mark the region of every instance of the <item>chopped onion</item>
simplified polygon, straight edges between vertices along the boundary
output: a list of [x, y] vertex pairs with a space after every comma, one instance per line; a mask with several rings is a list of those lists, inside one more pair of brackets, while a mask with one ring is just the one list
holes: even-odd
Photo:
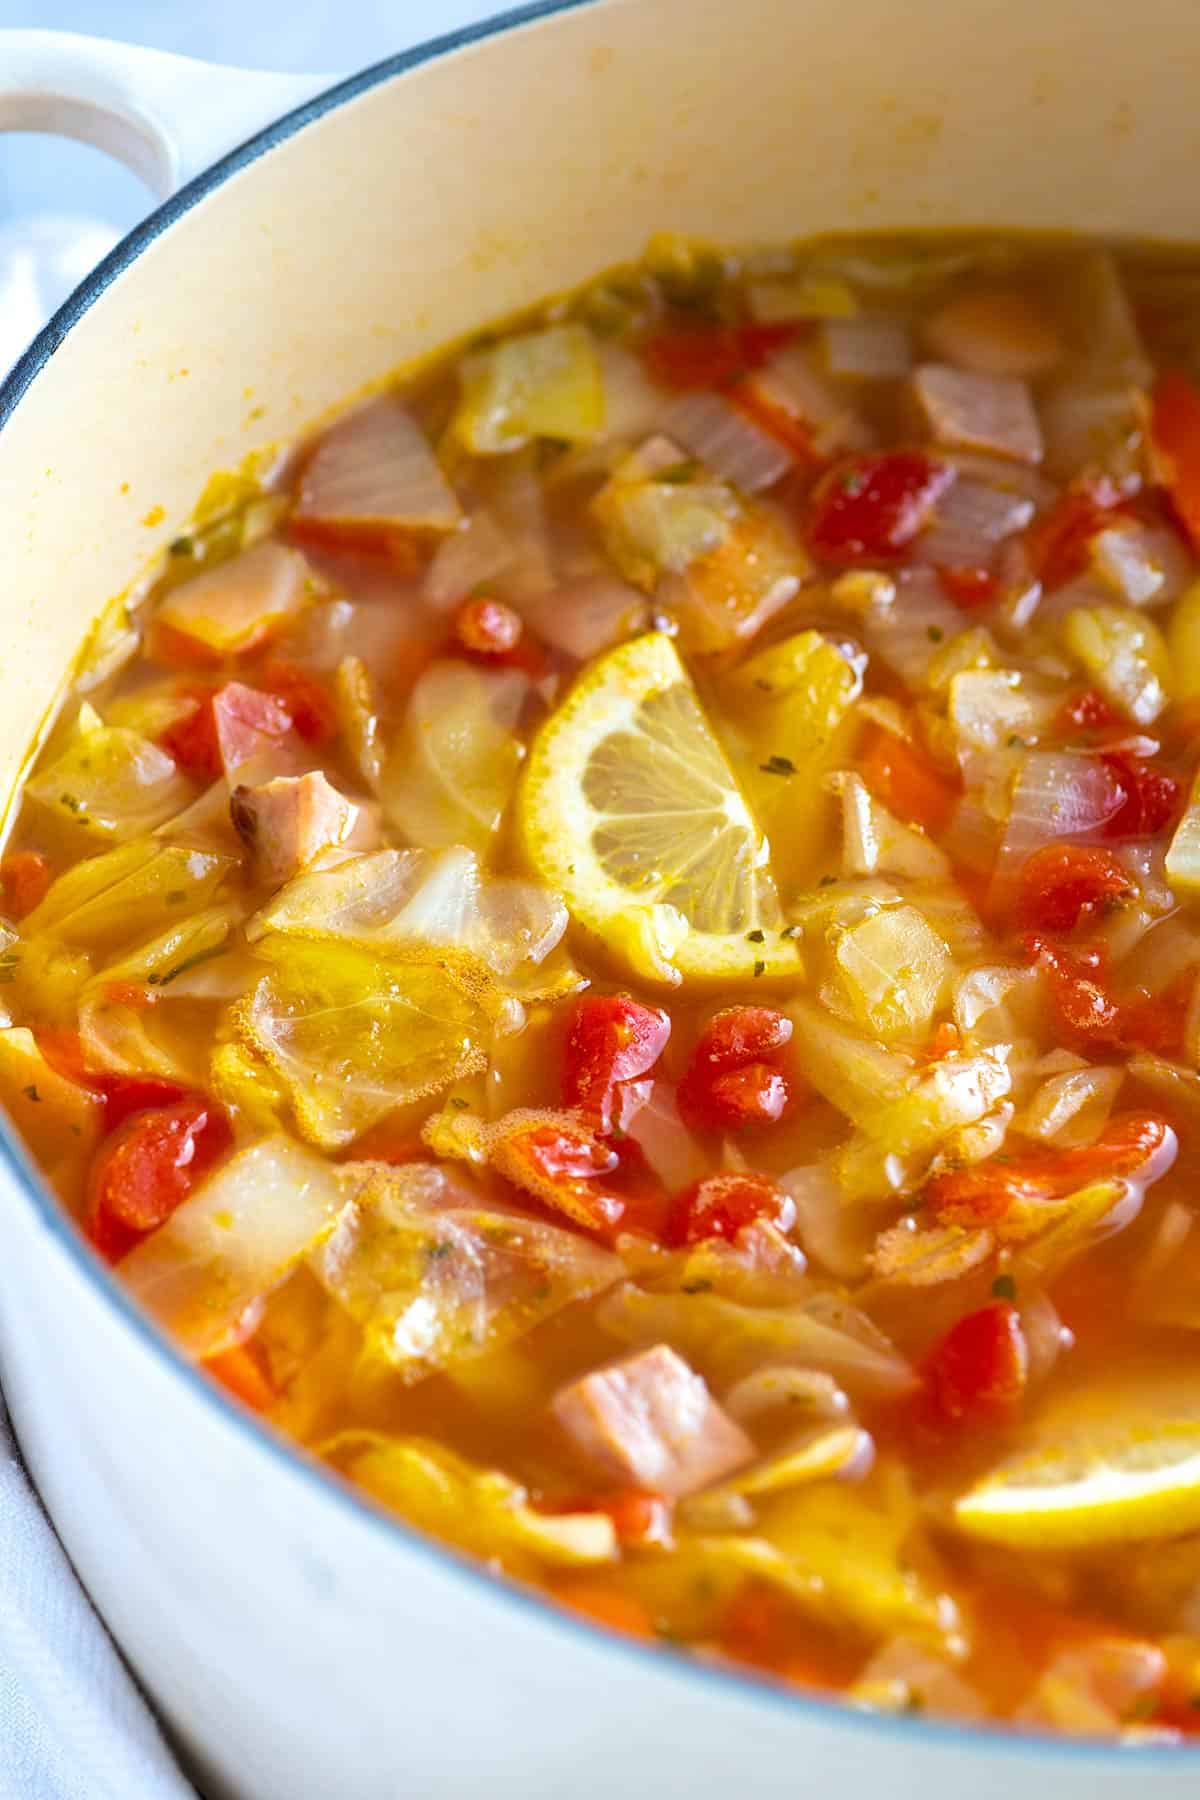
[[461, 521], [458, 527], [442, 539], [426, 573], [423, 591], [425, 599], [436, 611], [445, 611], [460, 603], [477, 588], [503, 574], [514, 562], [516, 554], [511, 540], [488, 511], [480, 509]]
[[725, 480], [747, 493], [755, 493], [773, 486], [793, 465], [794, 458], [778, 439], [762, 429], [720, 394], [699, 391], [685, 394], [672, 405], [662, 425], [666, 433]]
[[304, 555], [275, 541], [262, 542], [169, 591], [157, 610], [156, 619], [222, 656], [237, 656], [259, 644], [301, 606], [305, 594], [308, 571]]
[[499, 826], [510, 797], [523, 751], [514, 730], [529, 689], [528, 677], [516, 669], [487, 670], [457, 659], [435, 662], [421, 675], [410, 696], [404, 727], [383, 771], [380, 796], [389, 820], [413, 843], [429, 848], [465, 844], [483, 850]]
[[998, 874], [1007, 875], [1036, 848], [1061, 838], [1079, 838], [1099, 829], [1120, 809], [1125, 793], [1114, 771], [1102, 760], [1069, 752], [1031, 751], [1024, 756], [1012, 794], [1011, 809], [998, 860]]
[[193, 1357], [207, 1357], [237, 1340], [239, 1322], [249, 1304], [272, 1288], [331, 1231], [344, 1204], [335, 1169], [325, 1160], [281, 1135], [245, 1148], [216, 1171], [179, 1206], [168, 1221], [122, 1260], [121, 1273], [130, 1291]]
[[604, 395], [604, 439], [606, 443], [636, 441], [660, 429], [665, 400], [662, 391], [650, 378], [640, 358], [619, 344], [604, 341], [598, 349]]
[[320, 442], [302, 477], [297, 517], [324, 521], [336, 526], [392, 526], [451, 530], [460, 518], [460, 506], [422, 432], [406, 410], [390, 397], [366, 404], [332, 429]]
[[1121, 521], [1096, 534], [1090, 542], [1091, 563], [1096, 574], [1118, 598], [1136, 606], [1170, 604], [1181, 595], [1193, 576], [1193, 563], [1177, 534], [1169, 529]]
[[611, 573], [602, 573], [582, 578], [523, 601], [520, 609], [526, 621], [544, 642], [583, 662], [645, 627], [649, 608], [643, 594]]
[[946, 595], [931, 569], [900, 570], [895, 604], [868, 615], [863, 625], [868, 648], [915, 692], [926, 685], [930, 665], [944, 645], [967, 629], [962, 611]]
[[677, 1191], [700, 1179], [707, 1172], [708, 1160], [706, 1151], [680, 1118], [675, 1100], [675, 1092], [668, 1082], [655, 1080], [647, 1104], [639, 1110], [626, 1134], [638, 1144], [652, 1170], [670, 1191]]
[[866, 1272], [869, 1253], [876, 1237], [877, 1219], [867, 1209], [847, 1206], [828, 1163], [821, 1163], [792, 1169], [779, 1179], [795, 1202], [797, 1215], [796, 1234], [808, 1254], [839, 1279], [852, 1283], [861, 1280]]
[[825, 363], [831, 375], [872, 380], [906, 377], [910, 372], [913, 362], [911, 335], [907, 326], [901, 321], [882, 318], [830, 319], [819, 328]]
[[810, 428], [815, 452], [823, 456], [842, 450], [870, 448], [874, 441], [874, 432], [848, 403], [845, 396], [836, 392], [814, 368], [804, 350], [790, 345], [774, 355], [763, 369], [750, 378], [750, 385], [767, 404]]
[[1050, 473], [1064, 481], [1073, 478], [1083, 468], [1102, 471], [1123, 485], [1136, 487], [1141, 481], [1142, 420], [1137, 389], [1124, 384], [1098, 385], [1094, 378], [1064, 380], [1042, 399], [1040, 408], [1045, 444], [1045, 466]]
[[1038, 464], [1043, 452], [1041, 432], [1027, 383], [1013, 378], [968, 373], [942, 364], [919, 365], [913, 379], [913, 392], [926, 417], [935, 440], [948, 446], [981, 451], [1025, 463]]
[[1105, 1125], [1123, 1080], [1123, 1070], [1116, 1068], [1085, 1068], [1053, 1075], [1042, 1083], [1015, 1123], [1024, 1135], [1068, 1148], [1093, 1144]]
[[1039, 1387], [1046, 1381], [1056, 1365], [1060, 1356], [1074, 1346], [1074, 1335], [1063, 1323], [1049, 1296], [1039, 1289], [1020, 1301], [1019, 1312], [1027, 1348], [1027, 1383], [1032, 1388]]
[[959, 476], [936, 503], [932, 524], [922, 533], [915, 548], [922, 559], [946, 567], [985, 567], [990, 564], [998, 543], [1025, 528], [1034, 516], [1034, 502], [1026, 497]]

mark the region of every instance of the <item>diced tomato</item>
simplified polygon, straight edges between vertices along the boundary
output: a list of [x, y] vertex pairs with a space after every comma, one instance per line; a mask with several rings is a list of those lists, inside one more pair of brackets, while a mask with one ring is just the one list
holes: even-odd
[[955, 479], [951, 467], [919, 451], [900, 451], [854, 455], [837, 462], [820, 481], [813, 493], [807, 533], [810, 546], [819, 558], [837, 564], [896, 559], [928, 522], [936, 502]]
[[935, 838], [946, 829], [958, 797], [956, 787], [916, 745], [877, 726], [871, 726], [858, 756], [858, 767], [867, 785], [886, 808], [905, 823], [918, 825]]
[[594, 1624], [638, 1638], [650, 1640], [656, 1637], [653, 1619], [645, 1605], [627, 1590], [600, 1578], [580, 1576], [572, 1579], [561, 1579], [551, 1587], [551, 1594], [563, 1606], [582, 1615]]
[[1104, 697], [1096, 689], [1086, 689], [1072, 696], [1062, 707], [1057, 716], [1056, 725], [1059, 735], [1067, 736], [1076, 731], [1087, 733], [1098, 733], [1124, 727], [1119, 716]]
[[365, 566], [385, 564], [389, 570], [400, 576], [416, 576], [428, 561], [435, 535], [419, 527], [404, 528], [385, 520], [343, 519], [310, 516], [292, 512], [285, 527], [289, 540], [301, 547], [362, 561]]
[[673, 1507], [670, 1498], [656, 1492], [632, 1488], [599, 1494], [574, 1495], [550, 1504], [541, 1504], [539, 1510], [557, 1515], [587, 1512], [605, 1512], [612, 1520], [621, 1545], [673, 1547]]
[[736, 382], [749, 371], [763, 367], [773, 353], [794, 339], [800, 327], [795, 323], [735, 326], [712, 326], [664, 331], [648, 338], [641, 346], [641, 354], [649, 374], [662, 385], [676, 389], [719, 388]]
[[1161, 465], [1164, 482], [1176, 513], [1191, 539], [1194, 548], [1200, 549], [1200, 390], [1183, 372], [1175, 371], [1162, 376], [1156, 384], [1152, 396], [1151, 435], [1154, 449]]
[[1014, 1206], [1066, 1197], [1096, 1178], [1135, 1176], [1174, 1150], [1174, 1135], [1166, 1120], [1157, 1114], [1132, 1112], [1112, 1116], [1094, 1145], [1032, 1153], [1003, 1162], [985, 1162], [970, 1168], [943, 1172], [931, 1179], [924, 1191], [925, 1205], [939, 1223], [973, 1227], [1000, 1224]]
[[968, 611], [986, 606], [996, 600], [1001, 590], [999, 579], [987, 567], [970, 565], [939, 565], [936, 570], [939, 582], [944, 592], [962, 609]]
[[1089, 1048], [1114, 1047], [1120, 1042], [1120, 1016], [1118, 1006], [1105, 986], [1106, 958], [1101, 949], [1095, 947], [1070, 949], [1049, 943], [1043, 936], [1033, 934], [1024, 941], [1025, 952], [1046, 974], [1050, 996], [1059, 1032], [1071, 1044]]
[[1020, 868], [1016, 913], [1023, 929], [1065, 934], [1103, 914], [1133, 894], [1135, 888], [1128, 871], [1113, 852], [1099, 846], [1047, 844], [1032, 853]]
[[947, 1422], [996, 1422], [1011, 1414], [1021, 1400], [1028, 1378], [1028, 1349], [1017, 1308], [1003, 1301], [988, 1305], [959, 1319], [933, 1351], [924, 1369], [927, 1389], [937, 1413]]
[[265, 1413], [274, 1403], [277, 1396], [266, 1369], [265, 1360], [253, 1343], [234, 1346], [205, 1360], [203, 1365], [210, 1375], [244, 1404], [256, 1412]]
[[272, 659], [256, 676], [257, 686], [283, 703], [297, 732], [307, 743], [320, 744], [332, 740], [338, 733], [337, 707], [327, 688], [315, 676], [292, 664]]
[[1102, 759], [1115, 776], [1125, 796], [1118, 810], [1103, 827], [1104, 836], [1111, 839], [1155, 836], [1164, 831], [1177, 815], [1182, 803], [1182, 788], [1175, 778], [1143, 761], [1127, 755], [1109, 754]]
[[1175, 1059], [1184, 1053], [1186, 1022], [1200, 971], [1193, 968], [1178, 975], [1159, 993], [1146, 995], [1123, 1006], [1121, 1012], [1121, 1037], [1124, 1045], [1143, 1049]]
[[605, 1131], [611, 1124], [616, 1086], [647, 1075], [654, 1068], [668, 1040], [671, 1028], [670, 1018], [661, 1008], [644, 1005], [625, 995], [588, 995], [581, 998], [576, 1006], [565, 1045], [562, 1072], [562, 1096], [564, 1105], [580, 1108], [597, 1119]]
[[492, 1152], [493, 1163], [502, 1175], [585, 1228], [609, 1234], [621, 1224], [626, 1210], [625, 1201], [612, 1191], [609, 1181], [620, 1165], [616, 1149], [583, 1123], [569, 1126], [548, 1122], [527, 1123], [508, 1132]]
[[0, 898], [4, 912], [11, 921], [21, 921], [39, 905], [49, 888], [53, 877], [49, 859], [40, 853], [32, 850], [11, 852], [0, 861]]
[[193, 703], [192, 710], [174, 722], [161, 733], [158, 741], [163, 749], [173, 757], [182, 772], [196, 780], [208, 784], [221, 777], [222, 769], [210, 689], [191, 696]]
[[284, 701], [278, 696], [238, 682], [230, 682], [216, 692], [209, 703], [213, 715], [220, 770], [228, 775], [254, 757], [279, 747], [292, 728], [292, 715]]
[[126, 1253], [139, 1239], [165, 1222], [233, 1141], [226, 1115], [208, 1099], [188, 1098], [169, 1106], [132, 1115], [102, 1145], [90, 1171], [87, 1214], [89, 1235], [104, 1254], [114, 1261]]
[[454, 633], [460, 647], [470, 655], [490, 660], [510, 654], [521, 641], [523, 626], [521, 617], [513, 608], [498, 600], [482, 595], [465, 602], [455, 614]]
[[727, 1171], [704, 1177], [680, 1192], [672, 1203], [666, 1231], [666, 1242], [680, 1248], [715, 1239], [731, 1241], [746, 1227], [762, 1219], [786, 1233], [795, 1224], [796, 1210], [791, 1196], [775, 1180], [761, 1173]]
[[926, 1061], [935, 1062], [958, 1051], [961, 1047], [961, 1035], [956, 1025], [950, 1021], [941, 1021], [934, 1029], [924, 1053]]
[[1062, 494], [1045, 517], [1035, 522], [1029, 533], [1027, 544], [1033, 573], [1047, 590], [1057, 589], [1084, 572], [1088, 565], [1091, 539], [1123, 512], [1120, 493], [1112, 483], [1102, 481], [1070, 488]]
[[101, 1073], [85, 1075], [84, 1081], [103, 1096], [105, 1131], [110, 1134], [136, 1114], [174, 1106], [189, 1098], [187, 1090], [173, 1082], [150, 1075], [145, 1076]]
[[695, 1130], [732, 1130], [775, 1123], [787, 1113], [798, 1094], [796, 1074], [781, 1067], [780, 1054], [791, 1038], [792, 1026], [786, 1016], [769, 1008], [749, 1006], [724, 1009], [716, 1014], [702, 1033], [675, 1096], [683, 1122]]

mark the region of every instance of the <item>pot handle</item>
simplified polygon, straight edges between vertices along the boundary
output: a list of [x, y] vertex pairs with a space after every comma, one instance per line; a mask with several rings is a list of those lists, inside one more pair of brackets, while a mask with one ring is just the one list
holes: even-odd
[[163, 200], [223, 154], [275, 119], [337, 82], [334, 75], [268, 73], [218, 65], [153, 49], [85, 35], [41, 30], [0, 29], [0, 131], [38, 131], [73, 137], [96, 146], [124, 162]]

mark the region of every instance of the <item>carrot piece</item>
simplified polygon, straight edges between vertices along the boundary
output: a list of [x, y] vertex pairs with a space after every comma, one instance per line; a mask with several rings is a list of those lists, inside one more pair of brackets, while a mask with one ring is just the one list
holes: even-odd
[[1200, 391], [1184, 373], [1175, 370], [1161, 377], [1154, 388], [1152, 399], [1151, 432], [1153, 444], [1162, 465], [1164, 482], [1175, 510], [1195, 548], [1200, 549]]
[[237, 1345], [206, 1359], [203, 1365], [211, 1376], [251, 1410], [261, 1413], [268, 1411], [277, 1397], [260, 1353], [250, 1344]]
[[21, 920], [34, 910], [44, 897], [51, 883], [53, 872], [48, 858], [33, 850], [11, 852], [0, 861], [0, 899], [9, 918], [15, 921]]
[[638, 1638], [652, 1640], [656, 1635], [653, 1619], [645, 1605], [633, 1595], [601, 1581], [581, 1579], [559, 1582], [552, 1590], [553, 1596], [565, 1607], [580, 1614], [593, 1623]]
[[905, 823], [919, 825], [936, 838], [947, 826], [957, 798], [956, 788], [922, 751], [908, 741], [878, 727], [873, 727], [859, 756], [859, 769], [869, 788], [887, 808]]

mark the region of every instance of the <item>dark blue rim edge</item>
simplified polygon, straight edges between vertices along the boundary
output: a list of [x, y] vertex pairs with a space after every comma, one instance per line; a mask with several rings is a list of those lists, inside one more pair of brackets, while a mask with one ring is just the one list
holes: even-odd
[[[380, 1532], [429, 1557], [482, 1594], [536, 1613], [548, 1629], [595, 1642], [604, 1635], [612, 1653], [663, 1674], [663, 1651], [595, 1628], [418, 1532], [331, 1476], [319, 1463], [266, 1427], [207, 1378], [158, 1330], [93, 1254], [33, 1165], [0, 1112], [0, 1167], [11, 1177], [42, 1227], [80, 1276], [100, 1290], [129, 1332], [174, 1370], [191, 1391], [289, 1476], [318, 1486], [328, 1498]], [[4, 426], [38, 374], [98, 298], [169, 227], [223, 183], [316, 120], [395, 77], [478, 42], [599, 2], [595, 0], [533, 0], [527, 4], [440, 36], [366, 68], [286, 114], [211, 165], [162, 204], [118, 244], [65, 301], [0, 384], [0, 430]], [[719, 1692], [732, 1686], [756, 1704], [806, 1714], [823, 1725], [843, 1728], [847, 1739], [865, 1733], [894, 1740], [900, 1749], [915, 1737], [960, 1753], [977, 1748], [1025, 1761], [1042, 1757], [1083, 1765], [1128, 1760], [1178, 1763], [1197, 1754], [1183, 1746], [1126, 1747], [935, 1720], [919, 1720], [863, 1711], [784, 1690], [758, 1678], [676, 1656], [671, 1674]]]

